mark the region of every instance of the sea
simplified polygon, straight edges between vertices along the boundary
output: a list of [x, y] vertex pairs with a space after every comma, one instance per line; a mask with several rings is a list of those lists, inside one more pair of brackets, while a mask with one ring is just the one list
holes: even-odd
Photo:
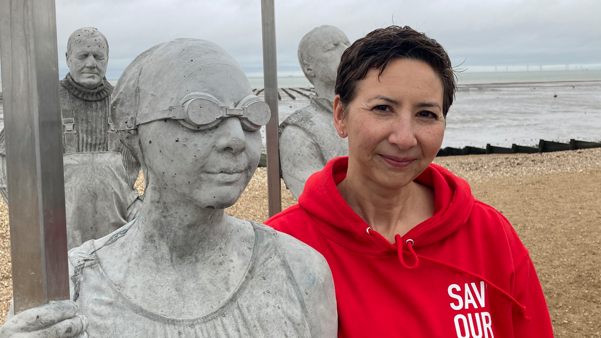
[[[485, 148], [486, 144], [510, 148], [512, 144], [536, 146], [541, 139], [563, 142], [567, 142], [571, 139], [601, 142], [601, 70], [569, 70], [565, 71], [495, 72], [482, 73], [457, 72], [458, 92], [447, 116], [447, 123], [443, 147], [457, 147], [472, 146]], [[290, 114], [308, 104], [308, 98], [293, 93], [294, 99], [280, 89], [279, 120], [283, 121]], [[308, 89], [312, 87], [305, 77], [278, 77], [278, 88], [303, 88]], [[263, 87], [263, 77], [248, 77], [252, 87], [259, 90]], [[110, 80], [111, 84], [116, 84], [118, 80]], [[0, 115], [3, 110], [0, 104]]]
[[[464, 84], [515, 83], [544, 82], [569, 81], [601, 81], [601, 70], [569, 70], [567, 71], [538, 71], [516, 72], [456, 72], [458, 85]], [[310, 82], [304, 77], [288, 76], [290, 77], [278, 77], [278, 87], [298, 87], [311, 86]], [[264, 86], [262, 77], [248, 77], [249, 81], [252, 87], [257, 88], [261, 88]]]
[[[571, 71], [537, 71], [523, 72], [457, 73], [458, 90], [453, 104], [448, 112], [446, 129], [442, 147], [458, 147], [471, 146], [485, 148], [487, 144], [503, 147], [510, 147], [514, 144], [536, 147], [541, 139], [568, 143], [571, 139], [601, 142], [601, 70], [573, 70]], [[290, 114], [308, 104], [303, 98], [296, 95], [296, 100], [292, 100], [280, 89], [279, 120], [283, 121]], [[310, 83], [304, 78], [293, 77], [283, 77], [278, 79], [278, 87], [310, 87]], [[263, 88], [263, 78], [249, 78], [251, 85], [256, 88]]]

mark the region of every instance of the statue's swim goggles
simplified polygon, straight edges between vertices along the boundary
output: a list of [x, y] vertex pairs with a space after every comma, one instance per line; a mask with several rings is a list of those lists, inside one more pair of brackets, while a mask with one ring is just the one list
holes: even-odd
[[171, 106], [154, 114], [150, 114], [143, 116], [139, 116], [136, 120], [136, 125], [147, 123], [158, 120], [167, 119], [172, 119], [177, 120], [184, 126], [193, 130], [205, 130], [214, 127], [220, 123], [222, 119], [229, 117], [237, 117], [240, 121], [243, 128], [248, 131], [257, 131], [268, 122], [271, 116], [269, 106], [255, 95], [251, 94], [239, 101], [235, 108], [231, 108], [222, 104], [218, 99], [207, 93], [201, 93], [195, 92], [187, 95], [181, 100], [177, 106]]

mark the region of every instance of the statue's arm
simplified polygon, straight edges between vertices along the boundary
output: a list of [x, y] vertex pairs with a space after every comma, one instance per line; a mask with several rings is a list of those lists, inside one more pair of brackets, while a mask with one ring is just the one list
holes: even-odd
[[[26, 338], [43, 337], [52, 338], [87, 337], [86, 331], [88, 324], [86, 317], [82, 315], [78, 315], [78, 305], [72, 300], [57, 301], [30, 309], [22, 312], [16, 315], [14, 313], [13, 301], [11, 300], [10, 309], [4, 324], [0, 328], [0, 338], [6, 338], [13, 337]], [[72, 275], [73, 268], [70, 263], [70, 275]], [[73, 285], [71, 285], [71, 291], [73, 291]]]
[[304, 299], [307, 310], [307, 321], [310, 328], [312, 337], [316, 337], [333, 338], [337, 337], [338, 320], [337, 315], [337, 308], [333, 278], [329, 267], [324, 257], [315, 250], [301, 242], [284, 233], [278, 233], [278, 239], [283, 252], [299, 287], [300, 292]]
[[293, 126], [288, 126], [282, 131], [279, 142], [280, 152], [280, 159], [282, 171], [282, 175], [287, 187], [297, 199], [302, 192], [306, 181], [312, 174], [323, 169], [326, 163], [319, 147], [308, 133], [297, 127]]

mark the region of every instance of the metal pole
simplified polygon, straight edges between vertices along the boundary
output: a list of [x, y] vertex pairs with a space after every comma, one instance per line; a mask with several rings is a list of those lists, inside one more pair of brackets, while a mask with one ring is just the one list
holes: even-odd
[[261, 0], [262, 18], [263, 59], [264, 69], [264, 77], [265, 99], [271, 110], [271, 118], [266, 127], [267, 172], [268, 192], [268, 209], [270, 217], [281, 211], [281, 195], [279, 157], [278, 142], [279, 136], [278, 129], [279, 125], [278, 102], [277, 67], [275, 24], [274, 0]]
[[60, 108], [56, 24], [54, 0], [0, 0], [0, 48], [6, 141], [7, 171], [14, 307], [16, 313], [55, 300], [69, 299], [69, 287], [65, 212], [61, 115]]

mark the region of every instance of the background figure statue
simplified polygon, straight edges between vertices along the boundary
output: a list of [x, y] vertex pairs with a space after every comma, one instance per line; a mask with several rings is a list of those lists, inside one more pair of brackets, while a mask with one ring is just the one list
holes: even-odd
[[151, 48], [136, 58], [124, 72], [117, 85], [112, 103], [113, 121], [122, 141], [140, 161], [147, 179], [146, 195], [139, 217], [112, 234], [98, 240], [91, 240], [69, 252], [72, 301], [61, 302], [28, 310], [9, 318], [0, 330], [0, 337], [70, 337], [87, 329], [89, 337], [315, 337], [334, 338], [337, 334], [337, 317], [334, 287], [330, 270], [323, 257], [310, 247], [291, 237], [266, 226], [228, 216], [224, 209], [235, 204], [255, 172], [260, 158], [261, 142], [260, 128], [269, 121], [269, 107], [255, 95], [243, 71], [231, 56], [215, 44], [197, 39], [178, 39]]
[[[75, 247], [90, 239], [100, 238], [116, 230], [135, 217], [139, 209], [141, 202], [136, 191], [133, 187], [139, 172], [140, 166], [134, 157], [121, 143], [113, 127], [109, 124], [110, 102], [113, 87], [105, 78], [109, 54], [108, 42], [102, 33], [95, 28], [88, 27], [77, 30], [70, 35], [67, 46], [66, 59], [70, 71], [60, 83], [60, 97], [63, 128], [64, 171], [67, 230], [69, 248]], [[4, 135], [3, 129], [0, 136], [0, 151], [2, 159], [0, 185], [0, 190], [6, 202]]]
[[302, 38], [299, 45], [298, 54], [299, 62], [306, 77], [315, 87], [316, 97], [311, 97], [309, 106], [303, 108], [290, 115], [280, 126], [280, 137], [279, 141], [282, 175], [286, 185], [295, 197], [299, 197], [309, 176], [316, 172], [321, 170], [330, 159], [348, 154], [348, 140], [338, 136], [333, 123], [333, 101], [335, 96], [334, 92], [337, 70], [343, 52], [351, 44], [343, 32], [336, 27], [325, 25], [313, 29]]

